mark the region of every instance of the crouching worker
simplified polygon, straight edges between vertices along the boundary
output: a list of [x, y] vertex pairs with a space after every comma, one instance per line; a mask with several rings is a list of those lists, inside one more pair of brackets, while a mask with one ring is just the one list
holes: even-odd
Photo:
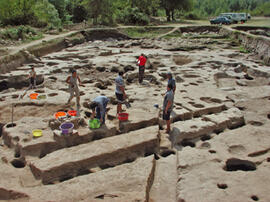
[[95, 117], [100, 120], [100, 123], [103, 124], [105, 123], [106, 108], [109, 101], [109, 100], [110, 99], [105, 96], [99, 96], [97, 97], [91, 102], [89, 106], [92, 111], [91, 119], [95, 118]]
[[169, 133], [170, 133], [171, 130], [170, 125], [171, 124], [170, 119], [170, 115], [172, 111], [173, 107], [174, 97], [173, 86], [170, 84], [168, 84], [167, 89], [167, 91], [164, 98], [163, 107], [163, 120], [166, 120], [167, 127], [166, 132]]
[[72, 70], [71, 73], [73, 74], [66, 79], [66, 83], [70, 84], [69, 85], [70, 97], [67, 103], [68, 104], [70, 103], [74, 96], [74, 92], [76, 96], [77, 107], [80, 107], [80, 94], [77, 82], [77, 80], [79, 81], [79, 85], [81, 86], [85, 86], [83, 85], [82, 84], [80, 78], [77, 74], [76, 70]]

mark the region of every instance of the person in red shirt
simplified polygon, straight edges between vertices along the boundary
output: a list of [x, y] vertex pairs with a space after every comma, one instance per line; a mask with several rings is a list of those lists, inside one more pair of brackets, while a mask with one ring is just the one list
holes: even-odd
[[147, 60], [146, 56], [143, 54], [142, 53], [140, 57], [139, 57], [137, 62], [139, 66], [139, 83], [142, 83], [143, 82], [145, 67], [145, 63], [146, 65]]

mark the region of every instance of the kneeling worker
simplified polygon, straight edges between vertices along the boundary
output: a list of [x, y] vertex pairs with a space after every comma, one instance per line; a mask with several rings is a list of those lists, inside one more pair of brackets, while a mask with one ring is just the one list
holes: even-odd
[[110, 99], [105, 96], [99, 96], [97, 97], [91, 102], [89, 106], [92, 111], [92, 117], [91, 115], [92, 120], [96, 116], [97, 119], [99, 119], [101, 124], [104, 124], [105, 122], [106, 108], [109, 101], [109, 100]]
[[171, 131], [170, 126], [171, 122], [170, 121], [170, 115], [172, 111], [173, 107], [174, 97], [173, 86], [170, 84], [168, 84], [167, 89], [167, 91], [164, 98], [163, 105], [163, 120], [166, 120], [167, 127], [166, 132], [169, 133]]

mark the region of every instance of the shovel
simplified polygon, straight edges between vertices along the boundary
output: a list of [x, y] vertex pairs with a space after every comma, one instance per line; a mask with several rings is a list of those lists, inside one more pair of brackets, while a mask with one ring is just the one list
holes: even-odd
[[129, 103], [128, 98], [127, 98], [123, 101], [118, 101], [119, 103], [124, 104], [125, 104], [126, 108], [130, 108], [131, 106], [130, 101]]
[[131, 104], [129, 103], [130, 102], [125, 100], [124, 103], [127, 108], [130, 108], [131, 106]]

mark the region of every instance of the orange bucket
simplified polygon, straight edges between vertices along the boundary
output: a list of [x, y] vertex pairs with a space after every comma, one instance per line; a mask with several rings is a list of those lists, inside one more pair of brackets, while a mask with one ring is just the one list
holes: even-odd
[[75, 110], [69, 110], [68, 113], [69, 116], [76, 116], [77, 115], [77, 111]]
[[30, 99], [37, 99], [38, 95], [38, 93], [33, 93], [29, 95]]
[[58, 112], [54, 114], [56, 120], [57, 119], [61, 117], [65, 117], [67, 115], [66, 112], [59, 111], [61, 112]]

